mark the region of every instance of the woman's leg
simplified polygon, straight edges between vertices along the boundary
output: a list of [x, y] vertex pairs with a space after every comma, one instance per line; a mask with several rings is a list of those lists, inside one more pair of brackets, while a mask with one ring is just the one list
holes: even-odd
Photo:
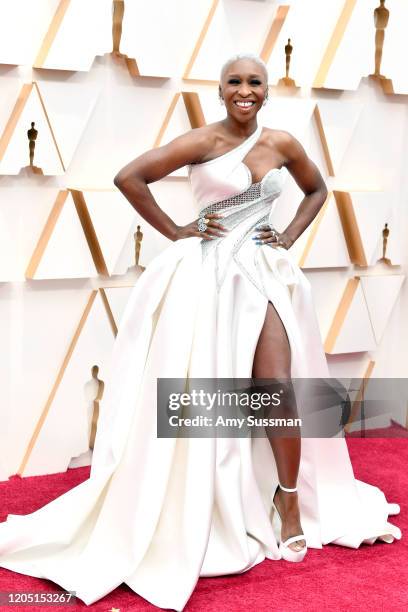
[[[253, 378], [268, 379], [278, 378], [285, 379], [290, 385], [286, 387], [288, 402], [282, 402], [279, 408], [279, 417], [295, 418], [297, 414], [294, 395], [290, 393], [291, 363], [290, 344], [283, 324], [273, 305], [269, 300], [264, 324], [255, 351], [252, 374]], [[301, 442], [299, 429], [294, 437], [282, 437], [278, 435], [273, 435], [271, 428], [265, 427], [266, 431], [275, 459], [279, 480], [282, 486], [289, 488], [296, 487], [299, 468]], [[282, 531], [281, 536], [283, 541], [292, 536], [303, 533], [300, 520], [297, 492], [289, 493], [279, 488], [275, 497], [275, 503], [282, 519]], [[301, 550], [305, 545], [304, 540], [289, 545], [294, 551]]]

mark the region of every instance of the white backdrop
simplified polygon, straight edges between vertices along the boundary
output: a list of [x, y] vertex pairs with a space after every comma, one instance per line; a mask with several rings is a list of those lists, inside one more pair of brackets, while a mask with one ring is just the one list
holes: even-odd
[[[233, 52], [250, 51], [263, 54], [270, 72], [270, 99], [257, 118], [262, 125], [290, 131], [300, 140], [325, 177], [331, 195], [318, 217], [292, 248], [312, 284], [322, 335], [332, 376], [407, 377], [408, 291], [404, 278], [408, 264], [407, 175], [405, 169], [408, 152], [408, 83], [405, 62], [408, 44], [404, 26], [408, 18], [406, 0], [389, 0], [390, 19], [385, 36], [382, 70], [392, 81], [396, 94], [385, 94], [378, 82], [366, 76], [373, 71], [374, 45], [373, 10], [378, 3], [370, 0], [316, 0], [279, 3], [273, 0], [156, 0], [150, 3], [126, 0], [119, 58], [111, 55], [111, 0], [0, 0], [0, 289], [1, 387], [4, 395], [0, 404], [0, 480], [16, 472], [26, 475], [65, 471], [71, 458], [87, 452], [90, 422], [85, 386], [92, 378], [92, 366], [99, 365], [99, 379], [106, 379], [117, 324], [130, 290], [143, 270], [134, 261], [134, 234], [139, 223], [143, 234], [139, 264], [146, 266], [169, 242], [144, 222], [113, 185], [113, 177], [121, 167], [146, 150], [166, 142], [192, 128], [181, 92], [196, 92], [207, 124], [222, 118], [225, 111], [218, 103], [217, 80], [221, 63]], [[180, 225], [198, 216], [184, 168], [149, 186], [159, 205]], [[277, 206], [276, 227], [283, 230], [301, 201], [303, 195], [289, 175]], [[274, 87], [286, 67], [283, 47], [290, 36], [293, 46], [290, 76], [296, 80], [297, 89]], [[38, 131], [34, 162], [44, 174], [33, 174], [23, 168], [29, 164], [27, 132], [33, 120]], [[387, 221], [390, 229], [387, 252], [394, 266], [376, 263], [382, 254], [382, 228]], [[351, 214], [351, 231], [344, 231], [339, 214], [342, 205]], [[392, 416], [406, 425], [406, 405]], [[358, 258], [350, 258], [349, 249], [358, 245]], [[388, 415], [371, 425], [387, 425]]]

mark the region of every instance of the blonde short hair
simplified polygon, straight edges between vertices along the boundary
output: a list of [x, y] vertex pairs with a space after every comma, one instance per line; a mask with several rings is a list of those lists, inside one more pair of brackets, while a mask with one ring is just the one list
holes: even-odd
[[236, 61], [243, 59], [248, 59], [253, 61], [259, 65], [264, 71], [266, 76], [266, 80], [268, 83], [268, 72], [266, 64], [262, 59], [262, 58], [257, 55], [253, 53], [239, 53], [232, 56], [225, 61], [221, 68], [220, 75], [220, 81], [222, 80], [225, 73], [229, 66]]

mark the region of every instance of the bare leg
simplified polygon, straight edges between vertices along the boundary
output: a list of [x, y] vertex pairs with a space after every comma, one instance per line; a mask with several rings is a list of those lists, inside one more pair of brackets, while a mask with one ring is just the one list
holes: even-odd
[[[253, 378], [262, 378], [266, 379], [279, 378], [290, 380], [291, 374], [291, 362], [290, 347], [285, 328], [273, 305], [269, 300], [264, 324], [259, 338], [254, 357], [252, 374]], [[282, 485], [288, 488], [296, 487], [299, 468], [301, 443], [300, 436], [286, 437], [273, 436], [267, 427], [266, 431], [275, 459], [279, 480]], [[275, 497], [275, 503], [282, 520], [282, 540], [303, 533], [300, 520], [297, 492], [292, 493], [284, 492], [279, 488]], [[296, 406], [290, 405], [283, 405], [283, 410], [287, 418], [292, 418], [296, 412]], [[295, 551], [301, 550], [305, 545], [304, 540], [288, 545]], [[282, 412], [278, 416], [285, 416]]]

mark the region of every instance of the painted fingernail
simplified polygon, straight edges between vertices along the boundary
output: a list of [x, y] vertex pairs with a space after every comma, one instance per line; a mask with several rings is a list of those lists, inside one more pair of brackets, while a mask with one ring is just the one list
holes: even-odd
[[263, 243], [261, 242], [263, 241], [256, 241], [256, 245], [257, 243], [258, 245]]

